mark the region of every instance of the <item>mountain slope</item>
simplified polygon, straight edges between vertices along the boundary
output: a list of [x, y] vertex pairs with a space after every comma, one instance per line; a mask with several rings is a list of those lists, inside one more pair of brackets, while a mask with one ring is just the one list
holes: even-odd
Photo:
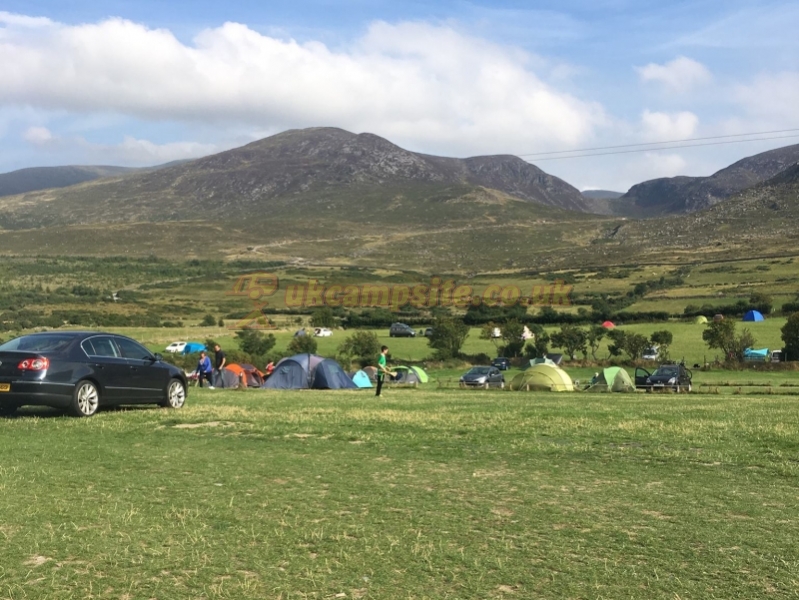
[[734, 194], [771, 178], [799, 161], [799, 144], [773, 150], [743, 159], [709, 177], [679, 177], [655, 179], [635, 185], [621, 198], [617, 208], [618, 213], [634, 216], [647, 217], [678, 213], [691, 213], [715, 205]]
[[614, 242], [637, 249], [640, 256], [649, 255], [668, 254], [676, 251], [694, 257], [710, 254], [725, 256], [757, 256], [794, 252], [799, 239], [799, 164], [787, 168], [773, 178], [733, 195], [724, 201], [696, 213], [652, 220], [626, 222], [614, 232]]
[[106, 166], [63, 166], [59, 167], [39, 167], [27, 168], [0, 174], [0, 196], [6, 196], [20, 194], [45, 189], [66, 187], [100, 178], [118, 175], [135, 170], [123, 167]]
[[307, 216], [320, 202], [349, 211], [368, 197], [374, 207], [388, 205], [398, 196], [420, 200], [469, 193], [478, 188], [494, 189], [506, 195], [541, 206], [590, 212], [592, 203], [570, 185], [513, 156], [479, 157], [464, 160], [423, 155], [407, 151], [378, 136], [367, 134], [356, 135], [333, 127], [289, 131], [228, 151], [171, 167], [109, 179], [98, 180], [59, 190], [50, 190], [7, 198], [0, 202], [3, 211], [0, 224], [5, 229], [29, 228], [49, 225], [196, 219], [235, 219], [269, 214], [270, 218]]

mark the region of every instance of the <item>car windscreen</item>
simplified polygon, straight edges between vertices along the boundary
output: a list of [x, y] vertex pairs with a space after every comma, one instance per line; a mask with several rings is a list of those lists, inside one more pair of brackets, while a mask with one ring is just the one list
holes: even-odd
[[679, 371], [677, 367], [659, 367], [653, 375], [662, 376], [677, 376]]
[[467, 374], [478, 375], [486, 375], [489, 373], [490, 369], [487, 367], [476, 367], [469, 370]]
[[5, 351], [28, 352], [36, 353], [59, 354], [65, 353], [74, 340], [74, 336], [70, 336], [61, 334], [39, 334], [19, 337], [0, 345], [0, 352]]

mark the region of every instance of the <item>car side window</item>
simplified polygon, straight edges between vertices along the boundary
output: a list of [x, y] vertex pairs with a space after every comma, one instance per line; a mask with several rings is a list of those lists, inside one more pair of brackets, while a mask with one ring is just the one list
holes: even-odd
[[118, 357], [117, 349], [110, 337], [102, 336], [98, 336], [87, 339], [82, 342], [82, 347], [88, 356], [97, 357]]
[[146, 360], [152, 357], [152, 354], [146, 348], [134, 341], [126, 338], [116, 337], [115, 341], [121, 352], [122, 357], [130, 359]]

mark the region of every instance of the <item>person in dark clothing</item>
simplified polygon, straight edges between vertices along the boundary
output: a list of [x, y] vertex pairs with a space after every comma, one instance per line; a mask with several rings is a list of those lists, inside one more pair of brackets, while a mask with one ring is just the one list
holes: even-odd
[[222, 376], [221, 370], [225, 367], [226, 361], [226, 356], [224, 352], [221, 348], [219, 344], [215, 344], [214, 348], [215, 352], [215, 370], [218, 377], [218, 387], [224, 387], [224, 383], [221, 374]]
[[205, 351], [201, 351], [200, 357], [197, 368], [199, 387], [203, 387], [203, 379], [207, 380], [210, 389], [214, 389], [212, 375], [213, 370], [211, 361]]

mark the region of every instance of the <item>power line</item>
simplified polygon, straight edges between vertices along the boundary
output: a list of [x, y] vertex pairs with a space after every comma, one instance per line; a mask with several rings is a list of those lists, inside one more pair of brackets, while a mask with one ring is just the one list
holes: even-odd
[[[789, 139], [799, 137], [799, 133], [794, 135], [735, 140], [719, 141], [700, 144], [690, 144], [676, 145], [654, 148], [643, 148], [628, 150], [622, 150], [610, 152], [603, 152], [565, 156], [547, 156], [540, 158], [526, 159], [537, 163], [545, 161], [590, 157], [615, 155], [632, 153], [649, 152], [675, 149], [723, 145], [748, 142], [773, 140], [782, 139]], [[531, 155], [521, 155], [525, 157]]]
[[[770, 135], [775, 134], [799, 132], [799, 128], [795, 129], [788, 129], [717, 136], [713, 136], [697, 138], [692, 138], [655, 142], [619, 145], [568, 150], [522, 154], [516, 155], [520, 157], [531, 157], [578, 153], [620, 149], [625, 148], [641, 148], [644, 152], [648, 147], [669, 144], [681, 144], [689, 142], [726, 139], [736, 137], [744, 137], [760, 135]], [[758, 139], [752, 140], [738, 140], [741, 141], [758, 141]], [[778, 138], [758, 138], [760, 139], [780, 139]]]

